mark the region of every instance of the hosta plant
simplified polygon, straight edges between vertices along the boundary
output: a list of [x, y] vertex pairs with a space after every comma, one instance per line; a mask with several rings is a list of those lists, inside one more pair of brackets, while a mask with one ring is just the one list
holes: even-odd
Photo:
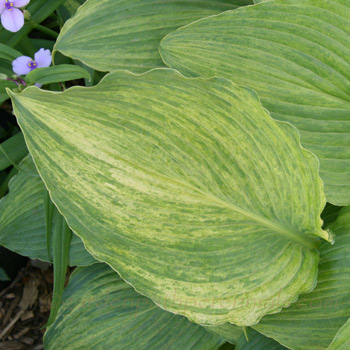
[[[2, 144], [0, 203], [0, 244], [23, 255], [53, 263], [55, 280], [52, 307], [44, 340], [45, 349], [266, 350], [336, 350], [349, 348], [350, 288], [350, 42], [350, 3], [344, 0], [218, 0], [214, 1], [134, 0], [41, 1], [32, 0], [24, 12], [25, 24], [15, 33], [0, 30], [0, 63], [4, 77], [0, 82], [0, 97], [15, 115], [11, 131]], [[68, 265], [77, 267], [65, 288], [64, 283]], [[10, 11], [11, 4], [5, 1], [3, 11]]]

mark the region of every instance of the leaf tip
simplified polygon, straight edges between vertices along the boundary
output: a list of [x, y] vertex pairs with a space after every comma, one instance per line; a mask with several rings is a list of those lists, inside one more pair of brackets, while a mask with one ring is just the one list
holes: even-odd
[[248, 332], [247, 331], [247, 327], [242, 327], [242, 331], [243, 330], [246, 341], [249, 342]]
[[318, 235], [318, 236], [328, 242], [332, 245], [335, 243], [335, 235], [331, 230], [327, 228], [328, 229], [322, 230], [321, 229]]
[[332, 245], [334, 245], [335, 241], [335, 235], [330, 229], [326, 229], [325, 231], [327, 234], [327, 238], [326, 240]]
[[10, 98], [14, 97], [14, 96], [16, 93], [9, 88], [5, 88], [6, 92]]

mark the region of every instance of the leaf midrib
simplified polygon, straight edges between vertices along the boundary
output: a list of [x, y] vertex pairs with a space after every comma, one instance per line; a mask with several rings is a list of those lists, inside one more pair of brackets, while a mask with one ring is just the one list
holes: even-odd
[[220, 198], [213, 197], [207, 194], [202, 193], [207, 197], [213, 201], [228, 209], [238, 212], [243, 215], [271, 229], [277, 233], [281, 234], [288, 239], [300, 245], [309, 249], [313, 249], [317, 247], [317, 241], [294, 229], [285, 225], [273, 221], [265, 217], [249, 211], [238, 206], [232, 203], [227, 203], [219, 199]]
[[239, 213], [246, 217], [255, 221], [271, 229], [277, 233], [281, 234], [286, 238], [306, 248], [311, 249], [315, 249], [318, 245], [317, 240], [306, 235], [292, 228], [287, 226], [280, 223], [275, 222], [265, 217], [249, 211], [236, 205], [232, 203], [228, 203], [208, 193], [202, 191], [196, 187], [188, 183], [186, 183], [178, 179], [171, 178], [165, 175], [159, 174], [153, 171], [137, 165], [120, 157], [119, 158], [125, 162], [151, 175], [172, 183], [177, 184], [181, 186], [189, 189], [199, 194], [210, 201], [217, 204], [222, 207]]

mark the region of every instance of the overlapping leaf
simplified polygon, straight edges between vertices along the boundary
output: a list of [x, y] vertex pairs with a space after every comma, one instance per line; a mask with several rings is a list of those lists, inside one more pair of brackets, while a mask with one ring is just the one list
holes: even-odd
[[[44, 185], [37, 172], [30, 156], [28, 156], [20, 164], [21, 171], [12, 179], [9, 185], [9, 194], [0, 201], [0, 244], [15, 252], [33, 259], [38, 259], [46, 261], [50, 260], [47, 253], [45, 226], [44, 203]], [[93, 264], [96, 260], [87, 252], [80, 238], [73, 234], [70, 252], [70, 266], [77, 266]]]
[[162, 41], [160, 51], [166, 64], [188, 75], [221, 76], [231, 79], [237, 83], [253, 88], [262, 99], [262, 103], [276, 119], [290, 122], [300, 130], [302, 144], [317, 155], [321, 163], [321, 176], [325, 184], [327, 201], [337, 205], [350, 205], [350, 16], [350, 2], [342, 0], [281, 0], [267, 2], [242, 8], [195, 22], [170, 34]]
[[252, 0], [195, 0], [189, 1], [167, 0], [88, 0], [77, 12], [75, 16], [67, 22], [62, 29], [56, 44], [55, 49], [70, 57], [77, 59], [98, 70], [105, 71], [111, 71], [119, 69], [125, 69], [135, 72], [144, 72], [152, 68], [163, 66], [158, 50], [160, 40], [167, 34], [179, 27], [201, 18], [236, 8], [242, 5], [253, 4]]
[[248, 329], [247, 334], [248, 340], [247, 340], [245, 335], [244, 334], [239, 337], [235, 350], [286, 350], [288, 349], [284, 347], [271, 338], [268, 338], [261, 334], [251, 329]]
[[46, 84], [58, 82], [62, 82], [71, 80], [84, 78], [90, 80], [91, 78], [89, 72], [83, 68], [76, 65], [61, 64], [61, 65], [36, 69], [28, 73], [25, 79], [28, 84], [33, 83]]
[[325, 203], [316, 157], [301, 147], [296, 129], [289, 124], [274, 121], [268, 114], [253, 91], [240, 87], [225, 79], [187, 79], [171, 69], [158, 69], [139, 76], [126, 72], [108, 74], [98, 86], [91, 88], [72, 88], [62, 93], [51, 93], [32, 87], [19, 94], [11, 94], [15, 113], [23, 131], [30, 151], [53, 200], [72, 228], [83, 240], [88, 250], [99, 260], [106, 262], [139, 291], [166, 309], [184, 315], [201, 324], [219, 325], [227, 321], [241, 325], [255, 324], [264, 314], [277, 311], [295, 301], [298, 295], [314, 288], [317, 274], [318, 252], [315, 248], [320, 237], [330, 240], [328, 233], [321, 229], [320, 213]]
[[232, 344], [236, 344], [238, 340], [241, 336], [243, 333], [243, 328], [235, 326], [231, 324], [227, 323], [224, 324], [219, 326], [214, 326], [205, 327], [208, 331], [221, 337]]
[[191, 323], [185, 318], [165, 311], [156, 306], [151, 300], [140, 295], [129, 285], [124, 282], [114, 271], [104, 264], [96, 264], [89, 267], [77, 269], [72, 276], [70, 281], [64, 292], [62, 305], [55, 322], [47, 331], [45, 335], [45, 349], [49, 350], [66, 349], [72, 350], [85, 349], [103, 350], [107, 349], [134, 350], [217, 350], [225, 341], [219, 337], [212, 335], [201, 326]]
[[299, 300], [289, 308], [282, 311], [281, 313], [264, 317], [258, 325], [253, 327], [260, 332], [261, 332], [294, 350], [304, 350], [327, 349], [340, 328], [348, 320], [350, 313], [350, 207], [345, 207], [340, 213], [335, 223], [330, 226], [330, 227], [336, 235], [336, 243], [332, 246], [327, 244], [320, 247], [321, 257], [319, 272], [318, 283], [316, 289], [311, 293], [300, 296]]
[[329, 350], [348, 350], [350, 347], [350, 318], [345, 325], [340, 329], [333, 341], [328, 349]]

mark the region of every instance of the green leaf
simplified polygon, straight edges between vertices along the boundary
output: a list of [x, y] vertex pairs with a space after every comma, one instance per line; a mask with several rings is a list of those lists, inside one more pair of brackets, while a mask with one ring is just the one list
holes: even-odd
[[198, 21], [180, 29], [169, 35], [161, 42], [160, 51], [165, 63], [187, 75], [199, 75], [204, 77], [217, 76], [226, 77], [239, 84], [253, 88], [260, 96], [263, 104], [276, 119], [290, 122], [299, 129], [303, 146], [316, 154], [320, 160], [321, 177], [324, 181], [327, 201], [340, 206], [350, 204], [350, 42], [350, 2], [342, 0], [283, 0], [281, 1], [269, 1], [253, 6], [249, 6]]
[[39, 51], [42, 48], [49, 49], [51, 52], [56, 41], [52, 40], [35, 38], [26, 38], [25, 41], [29, 41], [31, 47], [30, 54], [30, 55], [34, 57], [35, 52]]
[[45, 221], [46, 239], [47, 251], [49, 260], [51, 260], [51, 246], [52, 234], [53, 218], [55, 207], [53, 202], [52, 202], [48, 191], [45, 188], [44, 199], [44, 203]]
[[76, 65], [62, 64], [62, 65], [40, 68], [33, 70], [27, 74], [25, 79], [27, 83], [31, 84], [32, 83], [46, 84], [58, 82], [63, 82], [71, 80], [85, 78], [90, 80], [90, 75], [88, 71], [81, 67]]
[[240, 327], [238, 327], [228, 323], [218, 326], [209, 326], [205, 327], [210, 333], [215, 334], [221, 337], [232, 344], [237, 344], [238, 339], [240, 338], [243, 333], [243, 329]]
[[[0, 83], [1, 81], [4, 85], [6, 81], [7, 82], [12, 82], [7, 80], [8, 77], [12, 77], [14, 74], [13, 70], [12, 69], [12, 62], [7, 60], [3, 59], [0, 58]], [[10, 88], [12, 89], [17, 87], [17, 85], [13, 82], [12, 81], [13, 84]], [[0, 90], [0, 93], [5, 93], [5, 89], [1, 90], [3, 91]], [[9, 97], [7, 96], [2, 97], [6, 99]]]
[[20, 52], [4, 44], [0, 43], [0, 58], [3, 59], [7, 60], [12, 62], [13, 60], [22, 55]]
[[82, 238], [89, 252], [100, 261], [106, 262], [142, 294], [148, 296], [163, 308], [183, 315], [200, 324], [218, 325], [227, 321], [240, 325], [254, 325], [264, 314], [277, 311], [295, 301], [298, 295], [312, 290], [316, 284], [319, 237], [331, 240], [327, 232], [321, 229], [320, 213], [325, 204], [316, 156], [300, 147], [299, 136], [295, 128], [289, 124], [274, 121], [262, 106], [256, 94], [251, 90], [240, 87], [225, 79], [189, 79], [172, 70], [158, 69], [139, 76], [121, 71], [107, 75], [99, 85], [91, 88], [77, 87], [62, 93], [51, 93], [32, 87], [19, 94], [11, 93], [14, 110], [32, 156], [54, 202], [74, 232]]
[[274, 340], [263, 335], [257, 332], [252, 329], [249, 329], [247, 333], [248, 339], [248, 341], [243, 333], [239, 339], [236, 346], [235, 350], [288, 350], [280, 344]]
[[345, 325], [341, 328], [335, 337], [328, 349], [329, 350], [348, 350], [350, 347], [350, 318]]
[[69, 18], [70, 18], [75, 14], [77, 10], [85, 1], [86, 0], [66, 0], [56, 11], [57, 13], [58, 21], [61, 27]]
[[0, 281], [9, 281], [10, 279], [6, 272], [3, 268], [0, 268]]
[[0, 79], [0, 104], [9, 98], [8, 94], [6, 92], [6, 88], [14, 89], [18, 86], [13, 82], [5, 79]]
[[54, 276], [53, 294], [50, 313], [49, 318], [45, 327], [49, 327], [55, 321], [59, 308], [61, 304], [66, 277], [69, 257], [71, 240], [72, 236], [72, 232], [68, 226], [63, 216], [55, 208], [54, 213], [55, 218], [52, 237]]
[[185, 318], [165, 311], [156, 306], [151, 300], [135, 292], [133, 288], [127, 284], [110, 268], [104, 264], [96, 264], [90, 267], [77, 269], [73, 274], [64, 292], [62, 305], [55, 322], [47, 331], [44, 338], [45, 350], [64, 349], [74, 350], [83, 349], [94, 349], [98, 350], [111, 349], [146, 350], [214, 350], [219, 348], [225, 341], [206, 332], [204, 328], [190, 322]]
[[5, 141], [1, 143], [0, 148], [0, 170], [3, 170], [14, 164], [15, 164], [22, 160], [28, 153], [28, 151], [25, 143], [24, 138], [22, 133], [18, 133], [13, 136], [9, 138]]
[[317, 286], [313, 292], [300, 296], [297, 302], [287, 309], [278, 314], [265, 316], [254, 328], [264, 334], [275, 339], [279, 342], [292, 349], [304, 350], [327, 349], [332, 340], [338, 331], [348, 319], [350, 314], [350, 206], [342, 209], [336, 221], [329, 228], [336, 234], [336, 243], [332, 246], [325, 244], [320, 247], [321, 259], [319, 266], [319, 273]]
[[[0, 201], [0, 244], [15, 252], [33, 259], [38, 259], [46, 261], [50, 261], [47, 251], [45, 221], [44, 204], [45, 186], [37, 173], [31, 157], [27, 156], [18, 166], [23, 170], [11, 180], [9, 187], [9, 194]], [[70, 254], [70, 266], [90, 265], [96, 262], [86, 250], [80, 238], [73, 234], [71, 245]]]
[[252, 0], [195, 0], [189, 1], [167, 0], [131, 0], [127, 1], [121, 0], [89, 0], [79, 8], [75, 16], [65, 23], [55, 45], [55, 49], [70, 57], [77, 59], [98, 70], [105, 71], [111, 71], [119, 69], [125, 69], [135, 72], [144, 72], [152, 68], [163, 66], [158, 50], [159, 42], [164, 36], [177, 28], [196, 20], [247, 4], [252, 4]]
[[2, 174], [3, 174], [1, 178], [0, 193], [0, 198], [2, 198], [8, 191], [8, 185], [10, 181], [18, 172], [18, 170], [14, 167], [12, 167], [9, 172], [4, 171]]

